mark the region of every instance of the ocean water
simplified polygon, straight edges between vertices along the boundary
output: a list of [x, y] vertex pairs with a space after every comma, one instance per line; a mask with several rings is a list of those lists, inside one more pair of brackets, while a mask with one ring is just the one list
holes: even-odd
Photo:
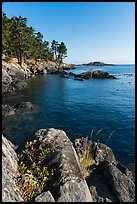
[[[70, 77], [69, 79], [60, 77], [56, 75], [38, 76], [34, 78], [28, 79], [28, 86], [22, 90], [17, 91], [14, 93], [6, 95], [2, 97], [3, 104], [13, 105], [22, 101], [31, 101], [35, 106], [35, 110], [28, 110], [23, 112], [19, 112], [16, 116], [10, 116], [2, 121], [2, 128], [3, 134], [15, 144], [20, 146], [40, 128], [51, 128], [51, 127], [64, 130], [71, 140], [81, 136], [90, 136], [93, 129], [93, 133], [92, 137], [94, 141], [98, 140], [105, 143], [113, 130], [113, 133], [107, 145], [112, 149], [118, 161], [125, 165], [135, 161], [135, 156], [135, 65], [116, 65], [114, 66], [91, 67], [83, 66], [76, 66], [76, 70], [70, 70], [75, 73], [80, 73], [84, 71], [88, 71], [90, 69], [102, 69], [112, 74], [116, 75], [118, 79], [114, 80], [110, 79], [92, 79], [81, 81], [77, 81]], [[102, 130], [98, 136], [95, 135], [101, 128]]]

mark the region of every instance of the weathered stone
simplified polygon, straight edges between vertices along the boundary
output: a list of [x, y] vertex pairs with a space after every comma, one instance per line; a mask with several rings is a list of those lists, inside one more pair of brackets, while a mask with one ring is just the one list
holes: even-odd
[[18, 79], [23, 80], [25, 79], [25, 76], [26, 72], [22, 69], [21, 68], [19, 69], [11, 67], [8, 72], [8, 73], [10, 77], [11, 75], [12, 79], [17, 79], [20, 80]]
[[43, 69], [43, 75], [47, 75], [47, 70], [45, 69]]
[[2, 69], [2, 83], [6, 84], [10, 84], [12, 82], [12, 78], [11, 78], [6, 70], [7, 69]]
[[53, 186], [52, 184], [50, 190], [52, 194], [57, 202], [92, 202], [92, 198], [85, 180], [82, 175], [78, 157], [72, 144], [67, 136], [64, 131], [58, 130], [51, 128], [47, 130], [42, 129], [38, 131], [37, 131], [35, 135], [37, 139], [41, 141], [42, 140], [43, 142], [47, 140], [48, 141], [52, 144], [55, 150], [54, 156], [49, 163], [49, 166], [56, 166], [56, 173], [57, 171], [56, 175], [55, 173], [56, 183], [55, 180]]
[[35, 202], [55, 202], [55, 201], [50, 191], [47, 191], [40, 194], [40, 195], [35, 198]]
[[16, 79], [12, 82], [11, 86], [12, 84], [12, 88], [13, 87], [16, 89], [21, 89], [27, 86], [27, 84], [24, 80], [20, 80]]
[[9, 115], [14, 115], [15, 113], [15, 112], [14, 108], [10, 106], [5, 104], [6, 105], [2, 105], [2, 117], [11, 116]]
[[99, 142], [100, 143], [95, 143], [96, 145], [95, 154], [94, 158], [95, 156], [95, 162], [98, 163], [102, 161], [107, 161], [116, 165], [117, 163], [117, 162], [114, 155], [112, 151], [108, 146], [104, 144]]
[[20, 102], [22, 103], [18, 103], [13, 106], [13, 108], [17, 108], [15, 109], [22, 108], [30, 109], [34, 108], [34, 105], [30, 102]]
[[133, 181], [134, 183], [135, 181], [135, 163], [132, 163], [126, 166], [126, 175], [130, 177]]
[[[92, 172], [90, 176], [87, 180], [88, 184], [89, 187], [90, 185], [90, 190], [92, 194], [93, 198], [93, 199], [96, 203], [100, 197], [104, 199], [107, 198], [113, 202], [134, 202], [135, 200], [135, 185], [131, 179], [120, 171], [119, 170], [116, 166], [112, 164], [107, 161], [102, 161], [104, 162], [100, 162]], [[96, 190], [93, 194], [93, 186], [95, 187], [94, 190], [96, 189]], [[94, 193], [94, 197], [93, 195]]]
[[89, 70], [89, 71], [81, 73], [82, 74], [75, 74], [75, 77], [86, 79], [94, 78], [99, 79], [104, 79], [102, 78], [109, 79], [116, 79], [116, 77], [112, 75], [111, 76], [108, 72], [101, 70]]
[[15, 179], [17, 175], [18, 171], [17, 170], [17, 160], [16, 162], [17, 155], [14, 149], [15, 149], [14, 145], [2, 135], [2, 202], [19, 202], [23, 201], [23, 197], [22, 199], [21, 194], [16, 184], [16, 179]]

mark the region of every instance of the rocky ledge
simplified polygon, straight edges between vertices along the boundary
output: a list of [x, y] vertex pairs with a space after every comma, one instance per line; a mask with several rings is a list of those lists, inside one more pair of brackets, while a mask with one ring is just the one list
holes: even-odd
[[[34, 150], [33, 141], [28, 142], [23, 149], [17, 154], [13, 145], [6, 138], [2, 136], [2, 169], [3, 173], [2, 178], [2, 201], [5, 202], [22, 201], [23, 199], [21, 192], [16, 184], [16, 180], [18, 172], [17, 156], [23, 160], [21, 161], [26, 161], [27, 156], [35, 154], [34, 157], [35, 161], [41, 148], [46, 148], [46, 144], [50, 144], [54, 150], [50, 155], [51, 156], [45, 158], [40, 161], [42, 166], [48, 165], [48, 169], [55, 169], [53, 177], [47, 181], [42, 191], [36, 194], [33, 199], [34, 202], [135, 202], [135, 190], [134, 165], [124, 166], [117, 161], [111, 149], [107, 145], [89, 140], [85, 138], [76, 139], [74, 143], [71, 142], [64, 131], [52, 128], [48, 129], [41, 129], [36, 132], [33, 138], [36, 146], [41, 143], [36, 152]], [[86, 151], [86, 155], [85, 159], [88, 159], [88, 168], [83, 169], [83, 165], [87, 165], [86, 160], [82, 160], [85, 156], [80, 156]], [[27, 151], [29, 148], [28, 155], [24, 154], [25, 150]], [[30, 165], [34, 165], [34, 160], [28, 164]], [[30, 176], [29, 170], [25, 176]], [[88, 173], [84, 174], [86, 169]], [[88, 158], [89, 154], [91, 158]]]
[[50, 61], [48, 62], [38, 62], [38, 64], [31, 63], [30, 65], [25, 64], [24, 62], [22, 66], [21, 66], [15, 62], [7, 62], [3, 60], [2, 63], [2, 91], [3, 95], [5, 93], [12, 92], [17, 89], [21, 89], [25, 87], [27, 84], [25, 79], [39, 75], [44, 75], [48, 74], [59, 73], [63, 71], [64, 70], [74, 69], [74, 65], [70, 64], [60, 63]]

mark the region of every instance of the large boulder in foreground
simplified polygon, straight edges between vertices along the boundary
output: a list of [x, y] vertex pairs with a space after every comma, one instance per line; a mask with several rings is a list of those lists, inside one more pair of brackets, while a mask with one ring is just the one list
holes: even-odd
[[53, 167], [52, 168], [56, 167], [55, 179], [53, 183], [52, 182], [49, 189], [53, 196], [56, 202], [91, 202], [93, 201], [87, 185], [85, 180], [82, 175], [78, 157], [72, 143], [71, 142], [63, 130], [57, 130], [53, 128], [49, 128], [51, 129], [41, 129], [35, 133], [36, 139], [37, 139], [44, 142], [46, 140], [52, 144], [55, 150], [55, 152], [48, 165]]
[[[48, 129], [41, 129], [36, 132], [34, 136], [35, 140], [39, 143], [46, 144], [51, 144], [51, 147], [55, 149], [51, 154], [42, 161], [42, 165], [48, 164], [49, 170], [54, 168], [55, 172], [52, 178], [48, 180], [43, 190], [34, 198], [35, 202], [135, 202], [135, 189], [134, 164], [125, 167], [121, 164], [117, 162], [115, 158], [111, 149], [102, 143], [90, 141], [94, 157], [94, 163], [90, 165], [88, 177], [84, 178], [82, 174], [82, 169], [81, 169], [78, 156], [74, 148], [72, 143], [64, 131], [52, 128]], [[17, 159], [16, 161], [17, 156], [14, 145], [2, 136], [2, 202], [16, 202], [23, 201], [21, 194], [16, 184], [16, 178], [18, 174], [17, 167], [18, 169]], [[85, 144], [83, 137], [75, 143], [76, 151], [78, 147], [82, 148], [82, 145]], [[88, 147], [88, 151], [90, 150]]]
[[90, 176], [87, 180], [88, 185], [92, 194], [93, 200], [95, 202], [135, 202], [135, 185], [133, 181], [127, 176], [119, 170], [116, 166], [111, 163], [110, 163], [107, 161], [101, 161], [92, 172]]
[[114, 155], [111, 149], [105, 144], [99, 142], [99, 141], [95, 142], [87, 138], [81, 137], [82, 138], [75, 139], [75, 143], [74, 143], [76, 150], [78, 153], [82, 151], [86, 154], [88, 159], [88, 153], [89, 151], [94, 160], [88, 169], [88, 177], [86, 177], [86, 180], [89, 187], [94, 202], [134, 202], [135, 200], [135, 174], [134, 176], [135, 170], [134, 165], [133, 163], [127, 166], [127, 167], [121, 164], [117, 161], [116, 160]]
[[18, 168], [17, 159], [17, 155], [14, 149], [15, 148], [13, 144], [2, 135], [2, 202], [22, 202], [23, 200], [21, 196], [21, 194], [16, 184], [16, 179], [15, 179], [17, 175], [17, 166]]

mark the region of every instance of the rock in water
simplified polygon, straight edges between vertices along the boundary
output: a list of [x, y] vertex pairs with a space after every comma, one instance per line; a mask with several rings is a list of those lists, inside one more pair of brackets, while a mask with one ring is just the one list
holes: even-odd
[[13, 108], [18, 108], [16, 109], [20, 108], [23, 108], [30, 109], [34, 108], [34, 105], [30, 102], [20, 102], [22, 103], [18, 103], [13, 106]]

